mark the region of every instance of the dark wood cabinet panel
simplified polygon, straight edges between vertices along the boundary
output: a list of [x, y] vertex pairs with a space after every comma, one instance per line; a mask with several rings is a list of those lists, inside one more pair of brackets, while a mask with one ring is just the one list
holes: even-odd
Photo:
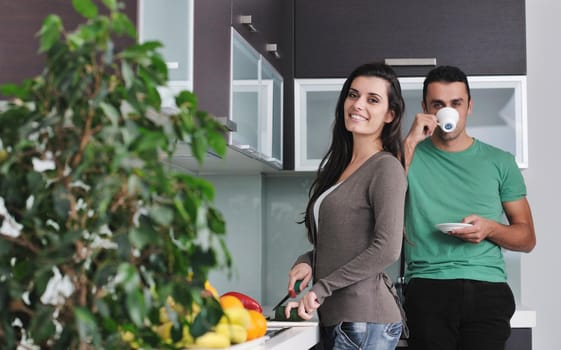
[[514, 328], [511, 330], [511, 334], [507, 342], [505, 349], [508, 350], [532, 350], [532, 328]]
[[194, 0], [194, 37], [193, 62], [194, 66], [193, 73], [193, 91], [197, 94], [199, 107], [217, 117], [229, 117], [230, 91], [230, 61], [231, 33], [230, 29], [231, 9], [230, 0]]
[[[295, 78], [344, 77], [356, 66], [365, 62], [383, 60], [387, 58], [437, 58], [437, 64], [457, 65], [470, 75], [513, 75], [526, 73], [525, 28], [525, 0], [468, 1], [454, 0], [432, 0], [418, 1], [396, 0], [392, 1], [374, 0], [369, 1], [355, 0], [340, 1], [336, 0], [295, 0]], [[432, 67], [396, 67], [400, 76], [422, 76]]]
[[[40, 29], [43, 21], [48, 14], [56, 14], [62, 17], [64, 28], [71, 30], [86, 20], [74, 10], [70, 0], [28, 0], [22, 1], [0, 0], [0, 84], [9, 83], [20, 83], [24, 80], [35, 76], [42, 71], [44, 63], [44, 57], [38, 54], [39, 43], [36, 34]], [[136, 0], [126, 0], [124, 13], [136, 24], [137, 12], [137, 5]], [[100, 5], [101, 13], [105, 7]], [[102, 1], [96, 1], [99, 5]]]

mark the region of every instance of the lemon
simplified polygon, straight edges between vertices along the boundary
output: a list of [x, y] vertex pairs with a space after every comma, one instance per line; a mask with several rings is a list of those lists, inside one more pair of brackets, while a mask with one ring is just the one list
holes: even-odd
[[242, 307], [232, 307], [223, 310], [224, 316], [220, 319], [219, 323], [233, 324], [237, 324], [243, 326], [246, 330], [251, 322], [249, 311]]
[[235, 324], [219, 323], [216, 327], [216, 332], [224, 335], [228, 337], [233, 344], [237, 344], [245, 342], [247, 339], [247, 332], [245, 328], [241, 325]]

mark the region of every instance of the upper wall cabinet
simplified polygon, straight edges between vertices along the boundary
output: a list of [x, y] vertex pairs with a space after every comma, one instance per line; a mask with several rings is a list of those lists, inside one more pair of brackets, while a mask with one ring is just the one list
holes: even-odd
[[[163, 43], [162, 54], [168, 65], [169, 79], [167, 86], [160, 88], [164, 107], [174, 107], [174, 97], [179, 90], [192, 90], [197, 96], [199, 109], [208, 112], [225, 124], [229, 131], [226, 135], [229, 147], [225, 159], [208, 156], [202, 167], [194, 160], [187, 147], [181, 146], [174, 159], [174, 167], [199, 173], [258, 172], [281, 169], [283, 149], [282, 135], [283, 111], [283, 77], [273, 65], [274, 61], [279, 62], [283, 60], [278, 52], [261, 51], [233, 29], [232, 7], [235, 0], [172, 0], [163, 2], [159, 0], [140, 0], [140, 40], [157, 40]], [[246, 24], [241, 27], [248, 35], [251, 25]], [[246, 157], [254, 161], [247, 163]], [[284, 61], [290, 61], [288, 55]]]
[[357, 0], [295, 0], [295, 78], [344, 78], [358, 65], [368, 62], [389, 60], [400, 76], [424, 76], [433, 65], [456, 65], [470, 75], [526, 75], [525, 12], [525, 0], [468, 1], [454, 0], [395, 1], [373, 0], [369, 1]]

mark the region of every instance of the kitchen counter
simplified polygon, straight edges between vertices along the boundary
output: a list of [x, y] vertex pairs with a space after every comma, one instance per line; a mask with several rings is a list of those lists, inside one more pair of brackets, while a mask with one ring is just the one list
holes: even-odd
[[273, 336], [265, 342], [264, 346], [256, 349], [279, 350], [293, 350], [308, 349], [317, 344], [319, 337], [319, 329], [317, 323], [306, 326], [298, 326], [289, 328]]
[[[289, 328], [271, 337], [257, 347], [253, 347], [250, 349], [261, 350], [302, 350], [309, 349], [318, 342], [319, 336], [319, 329], [316, 322], [307, 322], [306, 325], [300, 325]], [[536, 324], [536, 315], [535, 311], [523, 306], [517, 308], [511, 320], [511, 328], [533, 328]], [[399, 344], [399, 347], [407, 347], [407, 342], [402, 340]], [[276, 323], [270, 322], [274, 325]]]
[[318, 342], [319, 336], [318, 322], [274, 322], [270, 321], [271, 326], [268, 326], [268, 331], [272, 330], [277, 332], [270, 335], [243, 343], [231, 346], [229, 350], [303, 350], [311, 348]]

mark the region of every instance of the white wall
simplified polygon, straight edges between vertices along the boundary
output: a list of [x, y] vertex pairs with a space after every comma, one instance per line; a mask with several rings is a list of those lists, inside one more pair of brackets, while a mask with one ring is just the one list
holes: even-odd
[[527, 78], [529, 141], [529, 167], [523, 173], [527, 182], [528, 194], [532, 209], [537, 237], [537, 245], [533, 252], [521, 257], [521, 300], [523, 304], [537, 311], [537, 325], [534, 331], [533, 350], [555, 350], [560, 348], [561, 341], [558, 333], [561, 322], [561, 282], [559, 270], [561, 251], [561, 206], [559, 202], [561, 198], [561, 160], [560, 149], [561, 115], [558, 104], [561, 100], [561, 42], [559, 38], [561, 31], [561, 0], [526, 0], [527, 61], [528, 65]]

